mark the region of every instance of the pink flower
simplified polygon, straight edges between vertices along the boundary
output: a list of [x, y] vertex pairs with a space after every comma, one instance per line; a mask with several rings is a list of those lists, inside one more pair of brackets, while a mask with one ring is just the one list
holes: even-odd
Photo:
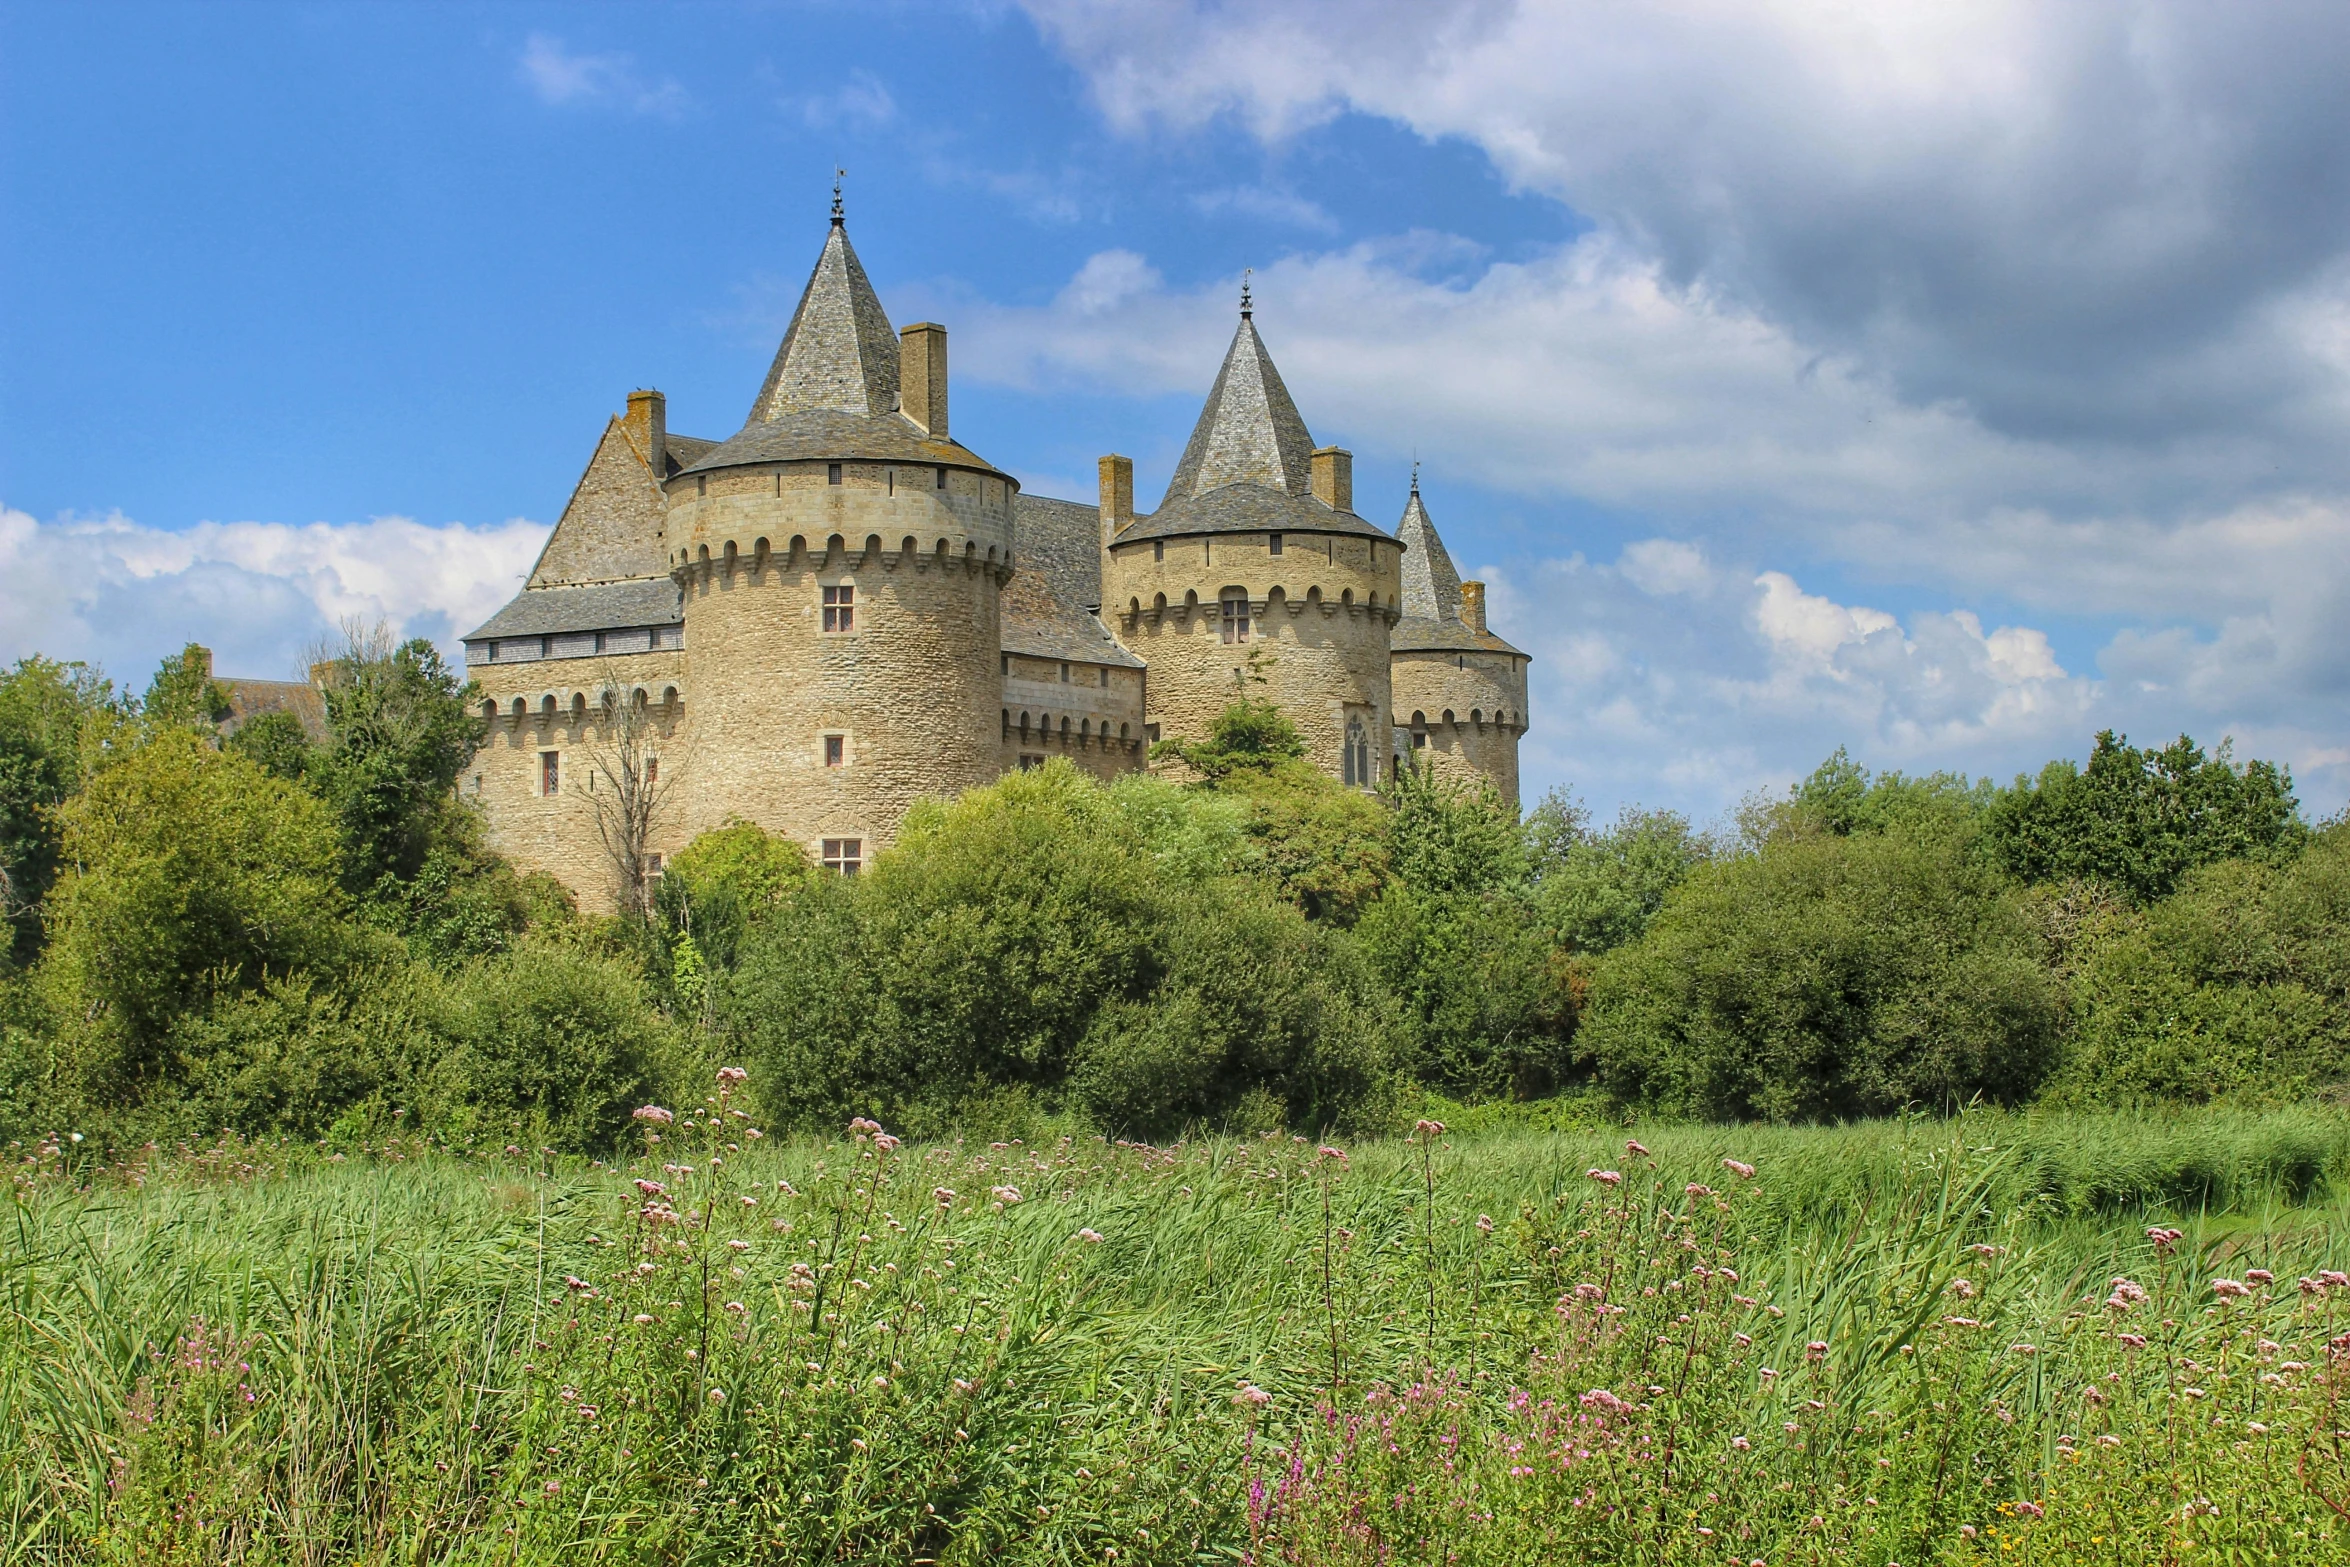
[[2350, 1288], [2350, 1273], [2336, 1270], [2323, 1270], [2318, 1276], [2321, 1283], [2329, 1287], [2342, 1288]]
[[1077, 1234], [1078, 1238], [1090, 1244], [1100, 1244], [1105, 1237], [1090, 1228], [1082, 1228]]
[[1250, 1383], [1243, 1383], [1236, 1395], [1236, 1401], [1244, 1402], [1253, 1407], [1261, 1407], [1270, 1403], [1273, 1398], [1272, 1394]]
[[547, 1481], [543, 1488], [544, 1494], [551, 1498], [557, 1496], [560, 1491], [560, 1483], [556, 1481]]
[[739, 1067], [728, 1066], [720, 1068], [717, 1073], [717, 1080], [722, 1084], [731, 1086], [741, 1084], [747, 1080], [747, 1071]]
[[1612, 1187], [1620, 1184], [1623, 1178], [1619, 1172], [1594, 1168], [1587, 1171], [1587, 1177], [1606, 1186]]
[[2146, 1233], [2159, 1251], [2166, 1252], [2184, 1237], [2180, 1230], [2157, 1226], [2149, 1228]]
[[949, 1206], [955, 1201], [956, 1193], [951, 1189], [941, 1186], [934, 1189], [932, 1196], [935, 1203], [943, 1208]]
[[2021, 1357], [2030, 1358], [2038, 1353], [2037, 1346], [2027, 1343], [2018, 1343], [2010, 1346], [2010, 1353]]
[[1329, 1145], [1322, 1145], [1317, 1148], [1317, 1157], [1334, 1159], [1342, 1163], [1348, 1162], [1348, 1155], [1340, 1149]]
[[860, 1116], [853, 1118], [849, 1125], [848, 1129], [852, 1136], [865, 1136], [882, 1130], [878, 1123]]
[[648, 1198], [666, 1195], [666, 1189], [663, 1184], [648, 1179], [638, 1178], [634, 1183], [640, 1194]]
[[2252, 1292], [2249, 1286], [2237, 1280], [2222, 1278], [2213, 1281], [2211, 1286], [2213, 1293], [2223, 1299], [2239, 1298], [2249, 1296]]
[[1805, 1351], [1807, 1360], [1816, 1362], [1825, 1359], [1830, 1346], [1824, 1341], [1809, 1341]]
[[1690, 1182], [1684, 1189], [1686, 1196], [1695, 1197], [1702, 1197], [1715, 1195], [1710, 1187]]
[[2118, 1341], [2126, 1347], [2133, 1349], [2142, 1349], [2146, 1347], [2148, 1342], [2145, 1336], [2134, 1333], [2125, 1333], [2118, 1336]]
[[1490, 1216], [1485, 1214], [1479, 1214], [1475, 1222], [1476, 1229], [1482, 1234], [1490, 1235], [1494, 1227], [1494, 1222]]
[[1724, 1167], [1744, 1179], [1752, 1179], [1756, 1173], [1756, 1166], [1730, 1158], [1726, 1158], [1722, 1161]]
[[1649, 1150], [1636, 1140], [1628, 1140], [1626, 1144], [1627, 1154], [1633, 1157], [1645, 1157], [1649, 1156]]
[[739, 1301], [726, 1302], [724, 1310], [734, 1315], [747, 1315], [747, 1309], [746, 1305]]
[[2038, 1519], [2045, 1517], [2044, 1509], [2038, 1504], [2028, 1501], [2020, 1501], [2015, 1504], [2016, 1512], [2020, 1515]]
[[708, 1394], [708, 1401], [713, 1404], [720, 1404], [725, 1402], [727, 1396], [724, 1390], [719, 1388], [711, 1388]]
[[1008, 1185], [1003, 1185], [990, 1188], [992, 1198], [1006, 1206], [1019, 1203], [1022, 1199], [1018, 1188]]
[[1417, 1137], [1431, 1138], [1443, 1135], [1446, 1129], [1443, 1122], [1423, 1118], [1416, 1121], [1414, 1130]]
[[1731, 1444], [1734, 1449], [1744, 1451], [1751, 1449], [1751, 1443], [1747, 1437], [1740, 1435], [1732, 1438]]
[[633, 1120], [662, 1125], [670, 1124], [675, 1118], [671, 1112], [659, 1106], [648, 1104], [633, 1111]]
[[888, 1133], [876, 1131], [872, 1136], [874, 1147], [883, 1152], [893, 1151], [901, 1145], [900, 1139]]
[[2247, 1271], [2245, 1277], [2246, 1281], [2251, 1284], [2265, 1286], [2274, 1283], [2274, 1275], [2269, 1269], [2255, 1268]]

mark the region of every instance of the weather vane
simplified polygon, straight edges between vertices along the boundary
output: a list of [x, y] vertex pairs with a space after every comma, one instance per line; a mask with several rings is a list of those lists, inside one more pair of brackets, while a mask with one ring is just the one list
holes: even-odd
[[1243, 319], [1250, 319], [1253, 311], [1250, 280], [1254, 268], [1244, 268], [1244, 278], [1240, 302], [1240, 313]]
[[842, 193], [842, 181], [845, 176], [845, 168], [836, 165], [832, 193], [831, 221], [834, 226], [843, 226], [845, 221]]

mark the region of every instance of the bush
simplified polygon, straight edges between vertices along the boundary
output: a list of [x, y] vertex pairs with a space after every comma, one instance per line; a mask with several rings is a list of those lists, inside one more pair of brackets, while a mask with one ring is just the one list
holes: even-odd
[[1943, 840], [1888, 836], [1783, 838], [1755, 855], [1702, 868], [1659, 915], [1643, 940], [1597, 962], [1578, 1044], [1611, 1090], [1625, 1101], [1669, 1114], [1807, 1120], [1881, 1114], [1912, 1104], [1949, 1108], [1979, 1096], [2004, 1103], [2027, 1099], [2049, 1067], [2061, 1014], [2058, 987], [2041, 962], [2040, 941], [2015, 895]]
[[1555, 792], [1528, 819], [1536, 916], [1551, 943], [1577, 953], [1598, 955], [1637, 940], [1674, 890], [1717, 853], [1714, 843], [1677, 812], [1625, 807], [1607, 830], [1591, 832], [1583, 808]]
[[1575, 1015], [1567, 953], [1554, 945], [1517, 892], [1430, 894], [1399, 880], [1367, 912], [1355, 930], [1373, 967], [1396, 1000], [1399, 1058], [1422, 1084], [1469, 1098], [1529, 1098], [1556, 1091], [1569, 1076]]

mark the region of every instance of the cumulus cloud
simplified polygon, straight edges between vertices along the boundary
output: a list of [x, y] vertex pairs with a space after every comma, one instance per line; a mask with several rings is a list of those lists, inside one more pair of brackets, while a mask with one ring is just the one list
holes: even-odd
[[625, 53], [585, 53], [572, 50], [559, 37], [535, 32], [527, 40], [519, 60], [519, 76], [541, 101], [551, 106], [613, 108], [636, 114], [675, 115], [686, 107], [690, 98], [681, 84], [669, 77], [648, 78], [639, 71], [632, 56]]
[[871, 131], [895, 121], [899, 112], [894, 97], [877, 77], [862, 69], [851, 69], [839, 87], [832, 92], [801, 97], [787, 101], [810, 128], [821, 130], [843, 127]]
[[0, 508], [0, 661], [41, 654], [102, 664], [122, 680], [137, 685], [163, 655], [193, 640], [214, 648], [221, 672], [256, 678], [285, 678], [297, 672], [304, 647], [348, 619], [385, 620], [403, 635], [431, 637], [453, 658], [462, 657], [455, 638], [487, 618], [516, 591], [546, 538], [546, 526], [519, 519], [499, 524], [430, 526], [396, 516], [343, 524], [205, 523], [177, 532], [147, 527], [120, 515], [40, 521], [17, 509]]

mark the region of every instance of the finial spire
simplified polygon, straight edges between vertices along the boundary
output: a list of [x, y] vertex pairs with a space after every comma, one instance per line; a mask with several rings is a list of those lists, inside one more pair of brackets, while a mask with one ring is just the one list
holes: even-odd
[[832, 188], [831, 223], [836, 228], [845, 226], [844, 204], [842, 194], [842, 181], [845, 176], [845, 168], [836, 166]]
[[1243, 320], [1251, 319], [1253, 314], [1251, 279], [1253, 268], [1244, 268], [1244, 278], [1240, 302], [1240, 314]]
[[1420, 490], [1418, 481], [1420, 465], [1420, 461], [1415, 457], [1412, 464], [1410, 488], [1410, 493], [1416, 496]]

